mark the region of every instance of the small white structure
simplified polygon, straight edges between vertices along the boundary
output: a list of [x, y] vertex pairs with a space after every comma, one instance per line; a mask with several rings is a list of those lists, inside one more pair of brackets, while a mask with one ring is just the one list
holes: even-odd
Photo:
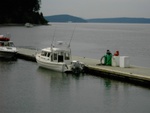
[[113, 56], [112, 59], [112, 66], [117, 67], [119, 67], [120, 63], [120, 56]]
[[33, 24], [29, 23], [25, 23], [25, 26], [28, 27], [33, 27]]
[[120, 56], [120, 67], [126, 68], [131, 66], [130, 65], [129, 56]]

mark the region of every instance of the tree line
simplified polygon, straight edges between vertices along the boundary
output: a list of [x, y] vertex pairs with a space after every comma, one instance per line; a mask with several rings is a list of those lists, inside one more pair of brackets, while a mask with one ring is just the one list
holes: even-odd
[[44, 18], [42, 13], [39, 13], [41, 2], [41, 0], [1, 0], [0, 3], [0, 24], [5, 23], [18, 23], [20, 24], [28, 22], [30, 23], [37, 24], [46, 24], [47, 22]]

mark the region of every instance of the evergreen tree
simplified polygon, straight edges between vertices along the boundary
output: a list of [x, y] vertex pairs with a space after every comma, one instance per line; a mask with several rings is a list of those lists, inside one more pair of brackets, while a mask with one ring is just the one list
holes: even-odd
[[[1, 13], [0, 19], [0, 23], [23, 23], [30, 22], [36, 24], [45, 24], [48, 22], [43, 18], [43, 14], [41, 18], [41, 15], [39, 13], [40, 8], [41, 0], [3, 0], [5, 1], [0, 1], [1, 6], [0, 9], [0, 15]], [[42, 18], [44, 19], [41, 19]]]

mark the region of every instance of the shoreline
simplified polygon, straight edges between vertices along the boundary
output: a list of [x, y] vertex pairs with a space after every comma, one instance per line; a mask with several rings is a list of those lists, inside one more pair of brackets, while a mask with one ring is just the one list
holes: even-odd
[[[25, 24], [13, 23], [3, 23], [5, 24], [0, 24], [0, 26], [25, 26]], [[33, 24], [33, 26], [37, 26], [46, 25], [52, 25], [50, 24]]]

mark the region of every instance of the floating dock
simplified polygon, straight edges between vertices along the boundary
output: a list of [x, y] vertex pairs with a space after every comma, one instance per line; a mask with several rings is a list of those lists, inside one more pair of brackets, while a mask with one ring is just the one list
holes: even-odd
[[[74, 60], [77, 60], [84, 63], [86, 67], [86, 72], [90, 73], [94, 75], [98, 75], [99, 76], [113, 78], [111, 77], [115, 78], [113, 77], [118, 78], [120, 78], [125, 81], [133, 81], [137, 83], [141, 83], [143, 84], [150, 85], [150, 68], [134, 66], [130, 66], [129, 68], [116, 67], [110, 66], [97, 65], [100, 61], [98, 59], [94, 59], [83, 57], [76, 56], [72, 56], [73, 61]], [[19, 58], [36, 62], [35, 55], [38, 51], [34, 49], [18, 48], [17, 47], [18, 51], [18, 58]], [[146, 86], [149, 87], [150, 87], [150, 86]]]

